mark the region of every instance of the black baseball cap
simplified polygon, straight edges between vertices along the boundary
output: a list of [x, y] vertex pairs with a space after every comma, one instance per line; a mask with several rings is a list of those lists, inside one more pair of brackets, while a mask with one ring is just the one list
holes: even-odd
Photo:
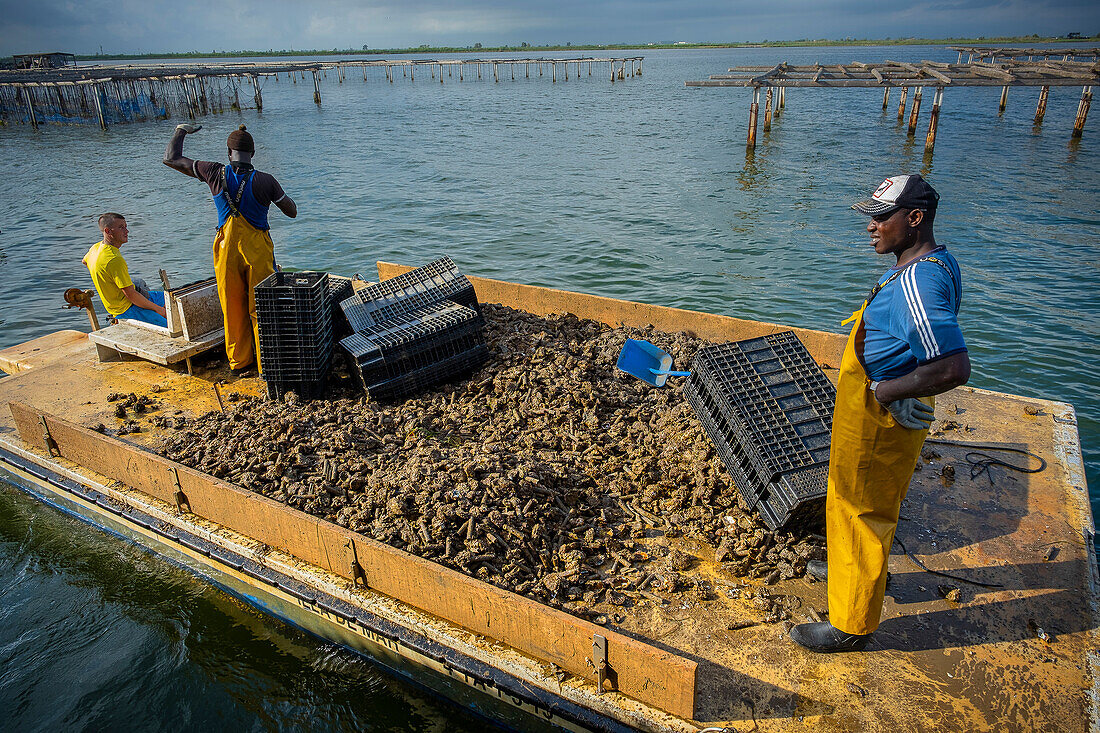
[[849, 208], [869, 216], [877, 216], [892, 212], [900, 208], [934, 211], [937, 207], [939, 196], [935, 189], [918, 174], [894, 176], [883, 181], [870, 198], [856, 203]]

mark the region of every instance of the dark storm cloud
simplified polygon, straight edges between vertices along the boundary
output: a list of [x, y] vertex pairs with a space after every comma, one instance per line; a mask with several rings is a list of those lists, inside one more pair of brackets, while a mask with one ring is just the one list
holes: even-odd
[[858, 37], [930, 37], [1086, 33], [1100, 32], [1100, 4], [1092, 0], [935, 0], [911, 4], [857, 0], [772, 0], [765, 2], [698, 0], [671, 2], [664, 0], [559, 0], [555, 2], [408, 0], [318, 0], [309, 4], [284, 0], [191, 1], [139, 0], [42, 1], [37, 3], [0, 0], [0, 53], [63, 49], [79, 52], [97, 51], [101, 45], [108, 52], [172, 50], [345, 48], [444, 45], [543, 43], [639, 43], [667, 41], [739, 41]]

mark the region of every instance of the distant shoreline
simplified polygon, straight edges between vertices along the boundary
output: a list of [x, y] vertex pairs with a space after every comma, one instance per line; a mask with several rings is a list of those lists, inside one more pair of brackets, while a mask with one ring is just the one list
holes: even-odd
[[412, 48], [305, 50], [263, 50], [122, 54], [76, 54], [78, 60], [177, 58], [223, 58], [287, 56], [368, 56], [434, 53], [490, 53], [509, 52], [530, 53], [550, 51], [598, 51], [737, 48], [792, 47], [941, 45], [1002, 45], [1010, 43], [1019, 44], [1080, 44], [1100, 41], [1100, 36], [1073, 38], [1026, 36], [1022, 37], [958, 38], [928, 39], [920, 38], [888, 39], [853, 39], [739, 42], [721, 43], [614, 44], [486, 46], [477, 45], [468, 47], [422, 46]]

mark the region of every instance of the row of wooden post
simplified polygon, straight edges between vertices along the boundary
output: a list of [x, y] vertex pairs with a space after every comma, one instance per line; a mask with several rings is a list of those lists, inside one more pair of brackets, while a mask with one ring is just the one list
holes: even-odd
[[[1082, 136], [1087, 115], [1091, 105], [1092, 93], [1092, 86], [1084, 86], [1082, 91], [1074, 121], [1074, 125], [1072, 133], [1072, 138], [1078, 138]], [[1041, 87], [1033, 124], [1042, 124], [1045, 115], [1050, 88], [1047, 84]], [[1003, 113], [1007, 107], [1008, 86], [1002, 86], [998, 107], [999, 113]]]
[[[417, 64], [405, 63], [384, 65], [387, 82], [393, 83], [395, 79], [393, 66], [401, 66], [404, 77], [415, 82], [415, 69], [417, 65], [428, 65], [430, 78], [435, 79], [437, 66], [440, 84], [444, 82], [444, 67], [447, 66], [447, 76], [453, 78], [453, 66], [459, 66], [459, 80], [464, 81], [464, 67], [471, 63], [476, 67], [477, 79], [482, 79], [482, 65], [492, 65], [494, 82], [500, 82], [499, 65], [504, 64], [510, 67], [511, 80], [515, 81], [515, 68], [518, 62], [502, 61], [487, 61]], [[563, 66], [564, 80], [569, 81], [569, 64], [574, 64], [575, 78], [580, 78], [582, 65], [586, 64], [588, 76], [592, 76], [592, 60], [552, 60], [550, 61], [536, 61], [539, 77], [543, 76], [545, 64], [551, 66], [552, 81], [557, 83], [557, 68], [559, 63]], [[617, 70], [615, 60], [609, 62], [612, 82], [625, 79], [627, 75], [626, 68], [627, 60], [630, 64], [629, 77], [641, 76], [642, 72], [641, 59], [622, 59]], [[318, 71], [313, 69], [315, 103], [321, 104]], [[341, 83], [347, 78], [343, 65], [337, 65], [337, 80]], [[530, 61], [524, 61], [524, 77], [530, 79]], [[367, 80], [366, 71], [368, 64], [362, 64], [363, 80]], [[293, 72], [289, 75], [293, 78]]]
[[[154, 77], [138, 79], [123, 79], [80, 82], [59, 82], [58, 85], [75, 84], [92, 88], [97, 121], [102, 129], [107, 129], [108, 121], [103, 108], [102, 85], [148, 82], [150, 99], [155, 104], [154, 82], [165, 84], [171, 81], [178, 82], [181, 102], [186, 106], [189, 119], [210, 112], [205, 75], [188, 74], [175, 77]], [[458, 65], [460, 82], [464, 79], [463, 69], [469, 63], [476, 65], [478, 79], [482, 79], [482, 66], [492, 64], [494, 81], [500, 82], [499, 65], [506, 64], [510, 67], [511, 77], [515, 81], [515, 68], [520, 61], [490, 61], [439, 63], [428, 64], [431, 76], [434, 80], [438, 65], [439, 79], [443, 83], [443, 67], [447, 66], [447, 75], [451, 77], [453, 67]], [[573, 63], [576, 78], [580, 78], [583, 65], [587, 64], [588, 76], [592, 76], [593, 63], [602, 63], [589, 60], [523, 61], [525, 78], [530, 78], [532, 62], [537, 65], [540, 78], [544, 73], [544, 66], [549, 65], [553, 81], [557, 81], [559, 63], [563, 66], [564, 80], [569, 81], [569, 64]], [[641, 59], [609, 59], [611, 82], [642, 75]], [[31, 126], [37, 130], [40, 116], [36, 112], [30, 85], [18, 85], [16, 100], [21, 95]], [[257, 111], [263, 111], [263, 102], [258, 73], [225, 75], [238, 78], [249, 77], [253, 90], [253, 100]], [[416, 64], [401, 63], [384, 65], [387, 79], [392, 83], [394, 79], [394, 66], [401, 65], [404, 76], [414, 81]], [[326, 72], [319, 68], [312, 68], [314, 103], [321, 105], [320, 78]], [[340, 84], [346, 79], [345, 64], [339, 64], [334, 67]], [[305, 80], [305, 69], [288, 72], [288, 77], [297, 83], [299, 74]], [[233, 86], [233, 105], [240, 110], [239, 89]], [[367, 64], [363, 64], [363, 77], [366, 82]], [[278, 73], [271, 73], [274, 77], [278, 81]], [[629, 60], [630, 72], [625, 71]], [[63, 101], [60, 107], [64, 115]]]
[[[770, 131], [773, 117], [778, 117], [785, 106], [785, 87], [778, 87], [778, 93], [773, 95], [773, 88], [769, 87], [766, 94], [763, 127], [765, 132]], [[753, 98], [750, 108], [750, 117], [747, 147], [751, 150], [755, 148], [757, 133], [757, 125], [759, 110], [759, 87], [753, 87]], [[774, 100], [774, 115], [773, 112], [773, 98]]]
[[[103, 104], [104, 86], [111, 84], [129, 84], [134, 97], [138, 96], [138, 86], [143, 82], [148, 85], [150, 104], [156, 104], [157, 93], [154, 87], [154, 81], [160, 82], [163, 90], [167, 88], [167, 83], [173, 81], [178, 82], [189, 118], [194, 120], [198, 114], [209, 114], [213, 106], [209, 101], [204, 77], [190, 75], [186, 76], [140, 79], [121, 79], [86, 82], [59, 82], [46, 86], [55, 88], [58, 96], [58, 107], [62, 114], [67, 114], [63, 97], [60, 91], [61, 85], [91, 88], [91, 95], [95, 108], [95, 117], [101, 129], [107, 130], [108, 123]], [[38, 128], [38, 116], [35, 109], [30, 85], [20, 85], [18, 89], [25, 105], [30, 123], [34, 129]], [[258, 112], [263, 110], [263, 102], [257, 75], [249, 75], [254, 89], [254, 101]], [[233, 106], [239, 110], [240, 106], [238, 88], [233, 86]]]
[[[933, 153], [938, 127], [938, 121], [943, 99], [944, 87], [936, 87], [925, 142], [925, 153]], [[1092, 86], [1085, 86], [1083, 90], [1075, 118], [1072, 137], [1077, 138], [1082, 136], [1085, 123], [1092, 99]], [[756, 144], [759, 107], [760, 88], [754, 86], [750, 109], [747, 142], [748, 149], [754, 149]], [[924, 86], [916, 86], [908, 121], [908, 136], [914, 136], [917, 127]], [[770, 130], [773, 114], [773, 88], [769, 86], [766, 93], [763, 127], [765, 132]], [[1049, 90], [1049, 86], [1042, 86], [1035, 117], [1035, 124], [1041, 123], [1045, 114]], [[899, 123], [905, 120], [905, 112], [908, 94], [908, 87], [901, 87], [897, 116]], [[775, 114], [785, 106], [785, 87], [779, 86]], [[1007, 102], [1007, 85], [1002, 90], [999, 106], [999, 111], [1004, 112]], [[888, 108], [891, 87], [887, 86], [884, 90], [882, 107], [884, 111]]]

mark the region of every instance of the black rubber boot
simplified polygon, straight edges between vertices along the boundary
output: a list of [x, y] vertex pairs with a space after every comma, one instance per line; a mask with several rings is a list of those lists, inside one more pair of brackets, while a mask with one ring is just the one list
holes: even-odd
[[806, 564], [806, 575], [815, 580], [824, 582], [827, 581], [828, 571], [828, 565], [827, 561], [809, 560]]
[[871, 638], [871, 634], [861, 635], [847, 634], [835, 628], [828, 622], [799, 624], [791, 629], [790, 636], [795, 642], [804, 647], [813, 651], [823, 653], [859, 651], [865, 647]]

